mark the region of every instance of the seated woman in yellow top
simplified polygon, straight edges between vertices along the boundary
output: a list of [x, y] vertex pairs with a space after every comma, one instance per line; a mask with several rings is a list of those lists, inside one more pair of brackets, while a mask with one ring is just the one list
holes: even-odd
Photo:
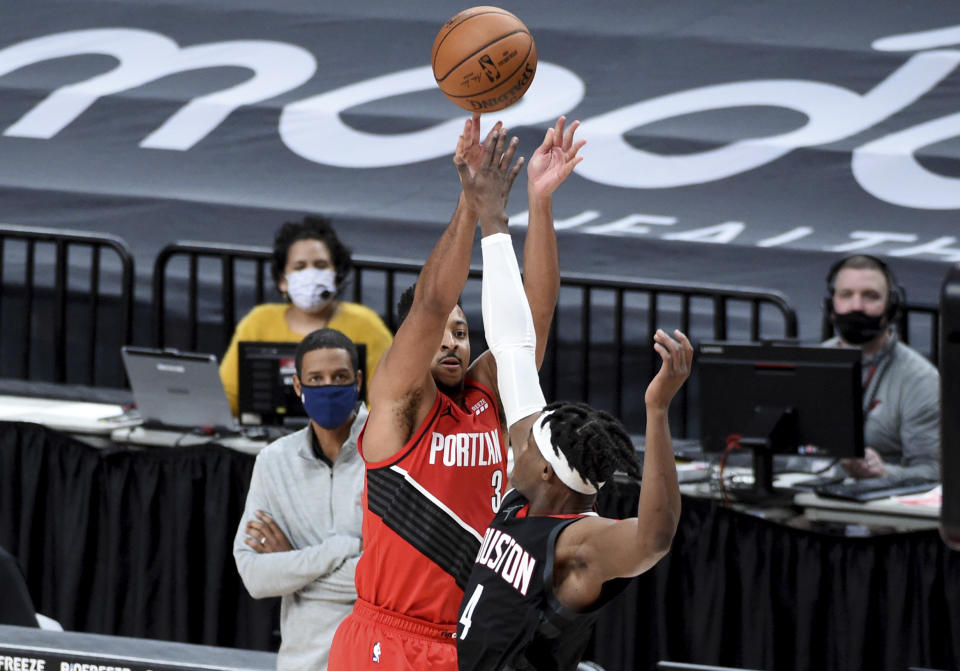
[[290, 303], [269, 303], [256, 306], [239, 322], [220, 365], [220, 374], [228, 399], [235, 415], [238, 407], [238, 341], [298, 342], [307, 334], [324, 327], [339, 330], [353, 341], [366, 346], [366, 378], [371, 379], [382, 355], [392, 342], [392, 335], [377, 313], [363, 305], [339, 300], [340, 287], [352, 269], [351, 251], [340, 241], [327, 219], [308, 215], [302, 222], [284, 224], [275, 235], [272, 268], [273, 277], [281, 293], [288, 297]]

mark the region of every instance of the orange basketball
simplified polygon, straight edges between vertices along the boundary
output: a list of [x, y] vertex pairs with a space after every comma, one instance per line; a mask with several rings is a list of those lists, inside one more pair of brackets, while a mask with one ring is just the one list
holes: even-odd
[[537, 67], [537, 55], [534, 41], [527, 27], [512, 13], [493, 6], [477, 6], [458, 13], [443, 25], [434, 42], [431, 59], [434, 76], [441, 91], [453, 102], [466, 110], [484, 112], [501, 110], [517, 102], [524, 94], [532, 82]]

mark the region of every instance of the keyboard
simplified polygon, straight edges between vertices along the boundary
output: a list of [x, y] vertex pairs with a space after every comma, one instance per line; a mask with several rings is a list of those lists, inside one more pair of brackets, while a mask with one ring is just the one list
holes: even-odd
[[826, 484], [813, 489], [817, 496], [863, 502], [894, 496], [930, 491], [940, 483], [920, 478], [909, 478], [893, 481], [881, 478], [859, 480], [852, 483], [840, 483]]
[[807, 491], [815, 491], [819, 488], [829, 485], [842, 484], [846, 478], [843, 476], [821, 476], [793, 482], [790, 486], [796, 489], [801, 489]]

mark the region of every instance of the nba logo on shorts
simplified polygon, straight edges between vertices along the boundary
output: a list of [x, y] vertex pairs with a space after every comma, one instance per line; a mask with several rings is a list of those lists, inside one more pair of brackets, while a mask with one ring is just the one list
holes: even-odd
[[381, 646], [380, 642], [376, 642], [373, 647], [372, 658], [373, 663], [379, 663], [380, 661], [381, 650]]

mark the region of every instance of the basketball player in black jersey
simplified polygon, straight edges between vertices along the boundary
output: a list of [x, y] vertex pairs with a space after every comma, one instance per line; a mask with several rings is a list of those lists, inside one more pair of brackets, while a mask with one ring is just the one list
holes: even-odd
[[653, 344], [663, 364], [645, 392], [647, 419], [643, 482], [636, 519], [617, 520], [598, 517], [594, 511], [597, 492], [618, 468], [634, 477], [641, 476], [634, 447], [622, 424], [609, 414], [579, 403], [544, 403], [536, 370], [534, 329], [510, 238], [504, 225], [495, 230], [483, 226], [483, 314], [486, 340], [496, 359], [499, 386], [516, 458], [509, 491], [487, 532], [475, 561], [458, 616], [458, 664], [460, 670], [575, 669], [599, 608], [625, 587], [625, 580], [648, 570], [669, 551], [680, 515], [680, 497], [667, 416], [669, 404], [690, 374], [693, 350], [685, 334], [675, 330], [672, 337], [658, 329]]

